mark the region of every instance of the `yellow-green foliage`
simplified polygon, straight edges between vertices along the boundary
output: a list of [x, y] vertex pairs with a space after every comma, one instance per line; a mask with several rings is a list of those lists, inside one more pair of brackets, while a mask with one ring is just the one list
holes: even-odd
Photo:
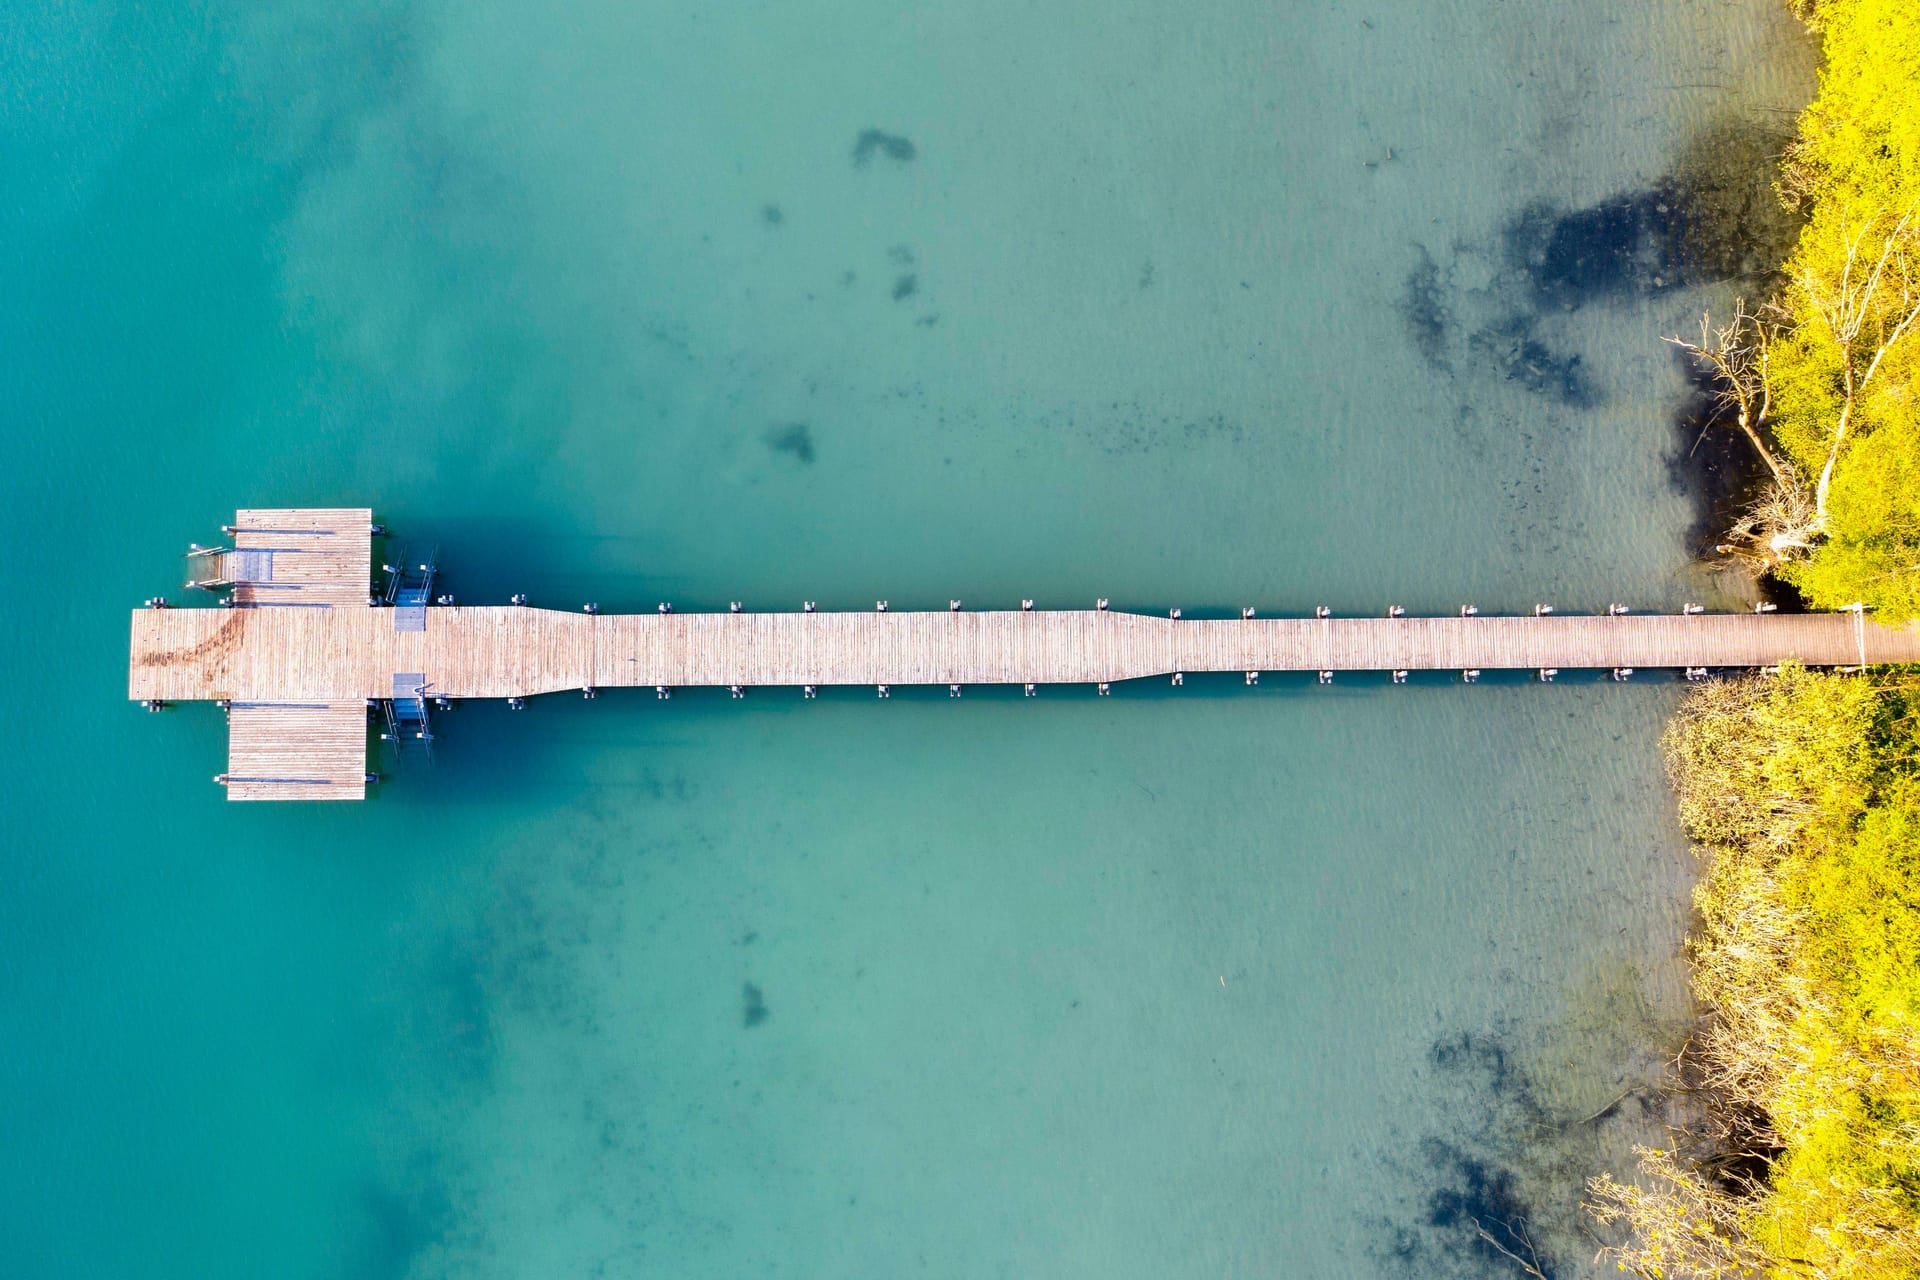
[[1696, 894], [1704, 926], [1693, 945], [1697, 993], [1718, 1015], [1703, 1052], [1709, 1076], [1735, 1103], [1764, 1115], [1781, 1148], [1759, 1197], [1739, 1207], [1737, 1228], [1781, 1276], [1920, 1277], [1920, 788], [1915, 735], [1920, 698], [1853, 678], [1786, 668], [1779, 676], [1715, 684], [1693, 692], [1665, 741], [1689, 832], [1713, 858], [1710, 873]]
[[[1818, 97], [1802, 116], [1799, 139], [1788, 157], [1783, 188], [1794, 198], [1811, 202], [1811, 214], [1785, 272], [1793, 281], [1781, 299], [1797, 328], [1775, 348], [1771, 366], [1777, 395], [1774, 433], [1810, 485], [1822, 471], [1845, 403], [1844, 348], [1821, 315], [1821, 304], [1861, 281], [1900, 220], [1920, 206], [1920, 4], [1913, 0], [1824, 0], [1794, 5], [1821, 30], [1825, 59]], [[1827, 540], [1812, 557], [1783, 572], [1819, 608], [1865, 601], [1895, 620], [1920, 616], [1920, 341], [1919, 330], [1891, 348], [1854, 404], [1833, 476]], [[1866, 305], [1868, 319], [1853, 349], [1856, 375], [1863, 373], [1880, 337], [1902, 311], [1902, 289], [1920, 285], [1920, 228], [1912, 228], [1893, 266]], [[1849, 246], [1856, 248], [1853, 274], [1848, 274]]]

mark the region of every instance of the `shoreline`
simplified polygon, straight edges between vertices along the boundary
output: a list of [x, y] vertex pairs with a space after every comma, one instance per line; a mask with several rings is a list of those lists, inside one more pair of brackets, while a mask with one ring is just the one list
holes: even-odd
[[[1667, 1101], [1689, 1103], [1661, 1147], [1640, 1147], [1631, 1181], [1603, 1173], [1590, 1180], [1588, 1211], [1611, 1235], [1600, 1256], [1639, 1276], [1920, 1276], [1920, 818], [1920, 689], [1907, 666], [1871, 673], [1864, 663], [1856, 676], [1800, 670], [1713, 682], [1689, 692], [1662, 738], [1683, 828], [1701, 862], [1686, 950], [1698, 1007], [1693, 1032], [1661, 1088]], [[1692, 361], [1696, 389], [1679, 422], [1701, 436], [1674, 469], [1695, 481], [1698, 546], [1746, 569], [1756, 588], [1795, 608], [1872, 608], [1883, 623], [1912, 626], [1920, 611], [1920, 523], [1911, 476], [1920, 470], [1920, 420], [1905, 389], [1920, 366], [1920, 103], [1903, 71], [1920, 51], [1920, 19], [1891, 0], [1787, 0], [1824, 44], [1819, 91], [1780, 160], [1778, 193], [1799, 219], [1798, 235], [1758, 303], [1702, 325], [1699, 344], [1672, 339]]]

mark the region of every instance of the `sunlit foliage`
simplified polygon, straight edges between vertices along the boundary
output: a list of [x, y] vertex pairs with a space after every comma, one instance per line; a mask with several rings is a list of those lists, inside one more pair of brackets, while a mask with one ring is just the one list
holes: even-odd
[[1696, 1082], [1714, 1101], [1711, 1133], [1675, 1135], [1688, 1160], [1667, 1151], [1644, 1151], [1639, 1186], [1601, 1178], [1592, 1189], [1601, 1218], [1631, 1227], [1629, 1242], [1614, 1253], [1623, 1268], [1651, 1276], [1800, 1276], [1888, 1280], [1920, 1276], [1920, 747], [1920, 693], [1894, 685], [1789, 667], [1777, 675], [1710, 684], [1691, 692], [1665, 740], [1686, 829], [1712, 862], [1695, 896], [1702, 924], [1692, 944], [1696, 992], [1711, 1016], [1695, 1052]]
[[1819, 608], [1866, 602], [1894, 621], [1920, 617], [1920, 324], [1920, 44], [1920, 5], [1906, 0], [1808, 0], [1793, 6], [1821, 32], [1825, 60], [1818, 97], [1802, 116], [1799, 136], [1783, 166], [1781, 194], [1811, 211], [1785, 275], [1790, 280], [1779, 301], [1789, 324], [1772, 348], [1773, 435], [1800, 474], [1818, 485], [1820, 546], [1779, 570]]

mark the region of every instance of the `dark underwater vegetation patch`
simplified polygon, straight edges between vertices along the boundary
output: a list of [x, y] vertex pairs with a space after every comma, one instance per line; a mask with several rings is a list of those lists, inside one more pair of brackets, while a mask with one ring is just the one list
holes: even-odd
[[1570, 408], [1594, 408], [1604, 399], [1579, 352], [1561, 350], [1549, 320], [1593, 306], [1631, 302], [1706, 284], [1736, 280], [1760, 290], [1789, 252], [1802, 218], [1782, 205], [1771, 185], [1787, 138], [1777, 122], [1733, 115], [1703, 125], [1676, 151], [1666, 172], [1638, 189], [1620, 192], [1583, 206], [1532, 203], [1511, 214], [1488, 242], [1454, 244], [1450, 253], [1421, 245], [1403, 282], [1399, 308], [1409, 343], [1431, 369], [1468, 376], [1483, 369]]
[[1598, 301], [1647, 294], [1689, 283], [1679, 257], [1681, 215], [1675, 195], [1663, 186], [1572, 209], [1538, 205], [1523, 210], [1509, 222], [1503, 234], [1508, 257], [1523, 275], [1538, 306], [1570, 309]]
[[776, 453], [790, 456], [802, 465], [812, 464], [815, 460], [815, 447], [809, 425], [802, 422], [777, 426], [766, 433], [765, 439], [769, 448]]
[[435, 1060], [469, 1078], [482, 1077], [492, 1068], [494, 1041], [491, 997], [487, 984], [488, 957], [483, 948], [470, 944], [452, 942], [435, 958], [436, 991], [442, 1002], [438, 1007], [424, 1006], [419, 1017], [431, 1020]]
[[1548, 1240], [1564, 1238], [1563, 1223], [1549, 1223], [1531, 1195], [1558, 1185], [1580, 1186], [1580, 1177], [1556, 1166], [1549, 1133], [1557, 1127], [1527, 1074], [1518, 1067], [1499, 1033], [1463, 1032], [1434, 1041], [1427, 1058], [1432, 1071], [1459, 1091], [1461, 1113], [1444, 1116], [1449, 1132], [1424, 1136], [1410, 1145], [1411, 1173], [1424, 1189], [1399, 1220], [1382, 1222], [1372, 1252], [1382, 1274], [1416, 1280], [1534, 1275], [1553, 1280], [1561, 1266]]
[[1529, 391], [1575, 408], [1591, 408], [1602, 399], [1585, 372], [1580, 355], [1554, 352], [1534, 335], [1532, 318], [1524, 315], [1475, 332], [1470, 343], [1471, 350], [1510, 381], [1518, 382]]
[[896, 302], [904, 300], [914, 295], [918, 289], [918, 281], [917, 274], [907, 273], [897, 277], [891, 291], [891, 297]]
[[1529, 1221], [1529, 1207], [1517, 1192], [1514, 1172], [1475, 1157], [1442, 1140], [1430, 1138], [1421, 1143], [1421, 1152], [1438, 1177], [1438, 1187], [1429, 1195], [1425, 1225], [1448, 1241], [1447, 1249], [1456, 1257], [1470, 1257], [1491, 1268], [1504, 1263], [1522, 1272], [1529, 1266], [1545, 1280], [1553, 1280], [1557, 1270], [1553, 1257], [1542, 1252]]
[[364, 1232], [357, 1262], [347, 1274], [372, 1280], [405, 1277], [413, 1271], [415, 1261], [428, 1247], [446, 1238], [453, 1224], [453, 1210], [444, 1186], [426, 1173], [427, 1160], [413, 1161], [423, 1175], [420, 1185], [406, 1191], [396, 1191], [383, 1184], [371, 1181], [360, 1187], [359, 1202]]
[[767, 203], [761, 207], [761, 219], [767, 226], [778, 226], [784, 223], [784, 212], [779, 204]]
[[858, 167], [865, 167], [876, 153], [894, 161], [904, 163], [913, 161], [917, 155], [915, 144], [905, 136], [893, 134], [874, 128], [868, 128], [859, 133], [852, 151], [853, 163]]
[[1510, 220], [1503, 234], [1508, 257], [1525, 276], [1538, 305], [1571, 308], [1609, 299], [1653, 295], [1670, 289], [1736, 279], [1758, 281], [1787, 258], [1801, 218], [1781, 205], [1771, 183], [1788, 137], [1771, 123], [1730, 116], [1699, 129], [1681, 149], [1669, 171], [1643, 189], [1619, 194], [1580, 208], [1532, 205]]
[[1404, 286], [1401, 306], [1402, 316], [1415, 347], [1425, 362], [1436, 369], [1445, 370], [1450, 368], [1446, 352], [1450, 316], [1441, 282], [1438, 264], [1425, 246], [1418, 246], [1420, 260], [1408, 274]]
[[762, 991], [758, 986], [750, 982], [743, 982], [742, 987], [742, 1024], [744, 1028], [753, 1028], [762, 1025], [770, 1016], [770, 1012], [765, 1003]]

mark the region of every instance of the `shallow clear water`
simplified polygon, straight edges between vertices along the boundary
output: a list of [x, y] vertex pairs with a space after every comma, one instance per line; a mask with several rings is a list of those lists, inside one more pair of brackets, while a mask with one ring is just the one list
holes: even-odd
[[0, 220], [8, 614], [0, 620], [11, 762], [0, 784], [0, 1179], [10, 1272], [25, 1275], [935, 1275], [1504, 1274], [1428, 1219], [1468, 1158], [1518, 1170], [1543, 1222], [1633, 1136], [1634, 1115], [1578, 1124], [1639, 1077], [1682, 1011], [1686, 874], [1656, 755], [1671, 685], [1231, 682], [1018, 695], [607, 698], [448, 714], [438, 763], [347, 809], [224, 805], [222, 723], [206, 706], [149, 718], [122, 700], [126, 609], [178, 580], [177, 553], [244, 505], [363, 504], [440, 555], [462, 598], [651, 606], [1008, 604], [1444, 610], [1675, 604], [1716, 590], [1687, 568], [1680, 374], [1656, 339], [1734, 285], [1607, 245], [1595, 203], [1658, 187], [1728, 117], [1778, 126], [1807, 90], [1806, 47], [1772, 3], [1228, 5], [897, 5], [245, 4], [35, 6], [0, 30]]

